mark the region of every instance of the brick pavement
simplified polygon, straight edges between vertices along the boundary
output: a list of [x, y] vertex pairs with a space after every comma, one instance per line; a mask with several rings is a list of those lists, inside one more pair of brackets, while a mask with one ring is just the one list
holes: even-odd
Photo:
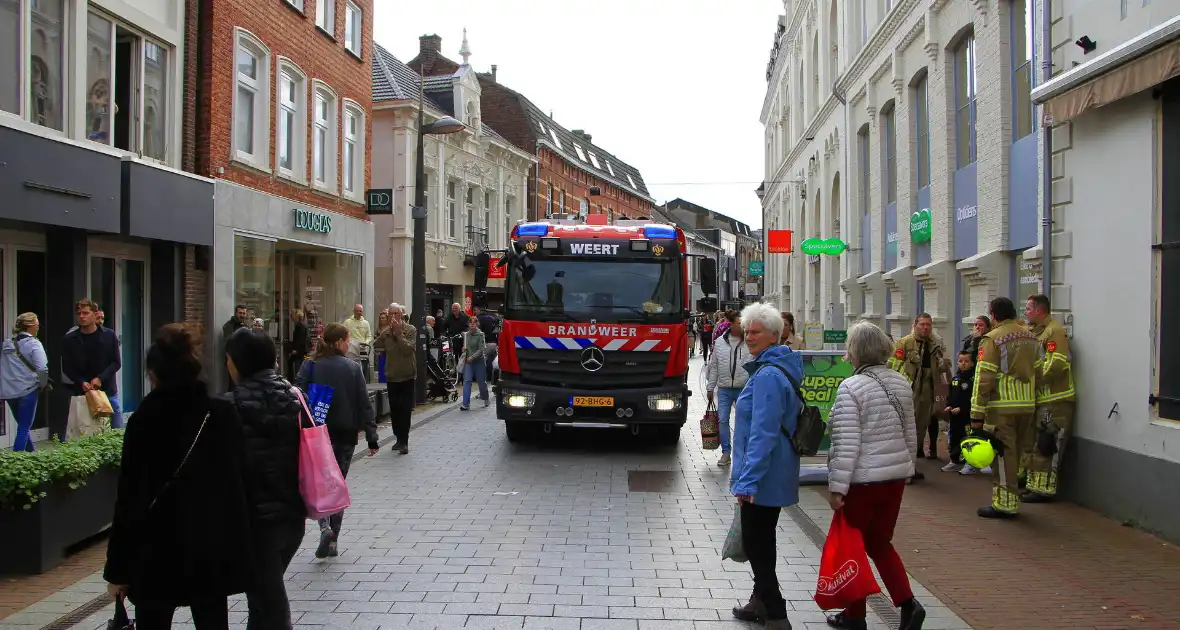
[[[729, 609], [747, 597], [752, 583], [747, 566], [721, 562], [718, 553], [733, 512], [727, 470], [715, 467], [716, 453], [702, 453], [693, 423], [676, 449], [654, 447], [622, 433], [584, 432], [525, 445], [510, 445], [492, 411], [478, 408], [470, 412], [451, 411], [411, 433], [412, 454], [400, 457], [386, 451], [355, 463], [350, 474], [354, 505], [345, 515], [340, 557], [326, 561], [313, 559], [314, 533], [310, 532], [287, 577], [298, 627], [557, 628], [750, 628], [730, 618]], [[780, 577], [796, 629], [824, 629], [823, 616], [811, 599], [820, 552], [796, 522], [785, 515], [780, 521]], [[676, 471], [676, 487], [664, 493], [628, 493], [629, 471]], [[15, 629], [21, 622], [45, 623], [47, 601], [0, 624]], [[946, 622], [931, 629], [967, 627], [930, 595], [925, 601]], [[76, 625], [79, 629], [98, 630], [110, 615], [109, 606]], [[102, 587], [100, 576], [92, 576], [63, 593], [99, 592]], [[232, 616], [236, 628], [245, 620], [245, 602], [235, 597]], [[701, 396], [690, 407], [694, 424], [705, 406]], [[188, 619], [183, 611], [177, 617], [179, 627]], [[874, 618], [874, 629], [886, 627]]]

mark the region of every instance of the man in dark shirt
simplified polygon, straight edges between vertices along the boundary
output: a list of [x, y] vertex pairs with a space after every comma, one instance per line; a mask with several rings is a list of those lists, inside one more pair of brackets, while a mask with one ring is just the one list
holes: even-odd
[[98, 307], [88, 298], [77, 302], [75, 306], [78, 327], [65, 335], [62, 348], [62, 370], [70, 382], [68, 386], [73, 396], [81, 396], [91, 389], [101, 389], [109, 398], [117, 396], [118, 392], [115, 377], [121, 366], [119, 339], [113, 330], [98, 326]]

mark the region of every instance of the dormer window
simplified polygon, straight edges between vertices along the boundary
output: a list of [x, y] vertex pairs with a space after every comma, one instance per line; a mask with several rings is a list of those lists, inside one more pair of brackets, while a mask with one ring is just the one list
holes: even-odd
[[466, 107], [466, 116], [465, 120], [467, 127], [473, 131], [477, 131], [479, 127], [479, 117], [473, 101], [468, 101]]

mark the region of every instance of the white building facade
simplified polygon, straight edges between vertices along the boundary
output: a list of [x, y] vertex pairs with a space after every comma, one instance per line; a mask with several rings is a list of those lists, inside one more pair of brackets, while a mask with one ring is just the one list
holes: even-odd
[[[474, 280], [474, 258], [481, 250], [505, 249], [512, 226], [525, 217], [528, 174], [536, 159], [507, 141], [480, 120], [480, 85], [475, 71], [466, 62], [452, 75], [426, 77], [425, 114], [427, 124], [444, 115], [453, 115], [468, 126], [458, 134], [426, 136], [424, 148], [427, 183], [427, 294], [429, 312], [448, 311], [451, 303], [463, 304], [469, 309]], [[397, 302], [418, 307], [410, 295], [412, 286], [413, 206], [417, 133], [419, 75], [382, 48], [375, 45], [372, 130], [373, 146], [373, 187], [394, 189], [394, 214], [374, 217], [376, 244], [377, 304]], [[491, 279], [488, 288], [489, 306], [496, 308], [503, 298], [503, 279]], [[464, 59], [470, 54], [464, 41]]]
[[[1074, 438], [1067, 453], [1064, 492], [1081, 503], [1176, 540], [1180, 538], [1180, 499], [1173, 487], [1180, 474], [1180, 455], [1168, 445], [1180, 436], [1180, 270], [1180, 83], [1175, 59], [1180, 53], [1180, 0], [1136, 1], [1128, 3], [1053, 2], [1054, 70], [1063, 71], [1033, 93], [1054, 120], [1051, 200], [1055, 232], [1051, 245], [1054, 307], [1069, 311], [1064, 318], [1072, 333], [1077, 397]], [[1085, 37], [1097, 45], [1088, 53], [1072, 43]]]
[[[986, 313], [988, 300], [1000, 295], [1023, 297], [1040, 290], [1038, 174], [1039, 137], [1029, 93], [1039, 68], [1032, 56], [1041, 33], [1034, 0], [787, 0], [770, 65], [762, 118], [766, 129], [766, 180], [763, 202], [767, 229], [793, 230], [794, 254], [767, 254], [767, 293], [801, 322], [820, 322], [827, 328], [842, 329], [862, 317], [882, 324], [897, 338], [907, 333], [917, 312], [930, 312], [941, 335], [954, 340], [966, 333], [975, 315]], [[849, 248], [839, 256], [804, 257], [798, 244], [808, 238], [841, 239]]]

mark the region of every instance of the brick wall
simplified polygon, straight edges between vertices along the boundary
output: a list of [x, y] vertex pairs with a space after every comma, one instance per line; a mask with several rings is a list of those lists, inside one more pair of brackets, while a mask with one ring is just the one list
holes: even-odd
[[[565, 211], [578, 213], [580, 206], [579, 199], [585, 198], [589, 199], [590, 213], [604, 213], [609, 209], [613, 210], [615, 218], [652, 217], [652, 204], [602, 179], [589, 174], [573, 165], [558, 154], [542, 147], [538, 152], [540, 185], [542, 190], [538, 191], [538, 200], [543, 210], [549, 183], [553, 186], [553, 202], [554, 212], [560, 212], [559, 204], [561, 197], [561, 191], [565, 190]], [[601, 194], [597, 196], [589, 196], [589, 189], [592, 185], [600, 188]]]
[[[338, 144], [342, 135], [341, 123], [344, 99], [351, 99], [367, 112], [371, 110], [371, 73], [373, 0], [353, 0], [363, 11], [362, 59], [358, 59], [344, 49], [344, 37], [346, 0], [305, 0], [302, 13], [284, 0], [212, 0], [206, 3], [206, 14], [201, 27], [207, 53], [198, 57], [203, 92], [196, 116], [197, 172], [202, 175], [222, 178], [265, 192], [363, 219], [367, 219], [363, 204], [344, 199], [340, 194], [326, 194], [231, 160], [232, 111], [235, 86], [235, 26], [247, 30], [264, 43], [270, 50], [268, 101], [271, 112], [267, 118], [270, 137], [269, 163], [273, 169], [277, 159], [274, 109], [279, 56], [287, 58], [307, 75], [307, 103], [312, 104], [311, 82], [317, 78], [334, 90], [339, 100], [336, 119]], [[315, 4], [324, 1], [335, 2], [334, 39], [316, 28], [315, 23]], [[372, 140], [365, 142], [365, 166], [364, 188], [368, 188]], [[311, 142], [309, 133], [307, 146], [305, 172], [310, 174]], [[337, 148], [337, 190], [339, 186], [341, 151]]]
[[204, 338], [213, 339], [217, 333], [217, 326], [210, 327], [207, 316], [207, 311], [209, 288], [207, 265], [205, 269], [197, 269], [196, 259], [199, 246], [187, 245], [184, 248], [183, 273], [184, 280], [183, 295], [183, 311], [186, 323], [197, 326], [202, 332]]

